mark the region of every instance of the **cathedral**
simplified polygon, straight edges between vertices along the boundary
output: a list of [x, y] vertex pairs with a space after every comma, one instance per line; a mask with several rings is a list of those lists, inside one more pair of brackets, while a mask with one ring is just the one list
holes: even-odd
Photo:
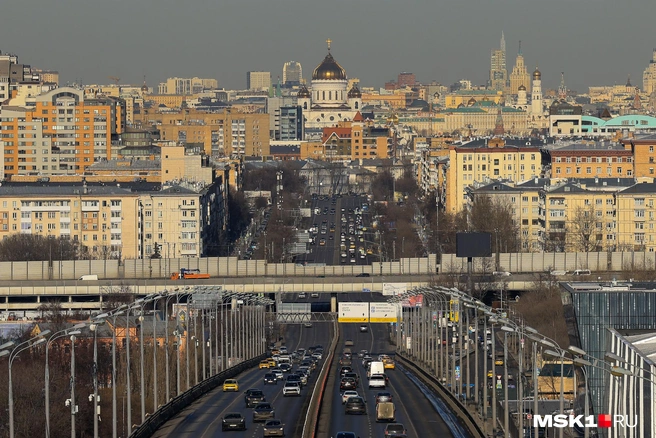
[[323, 60], [313, 71], [310, 90], [305, 84], [302, 84], [297, 96], [298, 105], [302, 107], [306, 129], [332, 127], [343, 121], [352, 121], [357, 112], [361, 111], [362, 103], [362, 95], [356, 84], [348, 91], [348, 79], [345, 71], [331, 55], [331, 40], [327, 40], [328, 46], [328, 53]]

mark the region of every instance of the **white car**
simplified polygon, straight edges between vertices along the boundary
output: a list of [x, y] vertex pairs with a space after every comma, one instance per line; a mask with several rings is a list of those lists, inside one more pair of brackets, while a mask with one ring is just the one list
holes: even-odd
[[306, 294], [304, 293], [299, 293], [298, 298], [300, 299], [304, 299], [306, 298]]
[[371, 388], [384, 388], [386, 387], [385, 378], [383, 375], [377, 374], [373, 374], [369, 379], [368, 387]]
[[301, 394], [301, 386], [296, 382], [286, 382], [283, 388], [283, 395], [284, 397], [291, 396], [300, 396]]
[[347, 400], [351, 397], [359, 397], [359, 395], [357, 391], [353, 390], [346, 390], [342, 395], [342, 404], [345, 404]]
[[508, 277], [512, 275], [510, 272], [506, 271], [494, 271], [493, 274], [493, 276], [506, 277]]

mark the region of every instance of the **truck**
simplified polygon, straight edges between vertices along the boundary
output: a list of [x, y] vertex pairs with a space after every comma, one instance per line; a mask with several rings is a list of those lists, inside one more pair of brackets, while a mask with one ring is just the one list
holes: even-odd
[[367, 373], [367, 377], [369, 378], [373, 375], [379, 374], [383, 376], [385, 371], [384, 367], [384, 363], [381, 361], [374, 361], [376, 362], [371, 362], [368, 366]]
[[382, 422], [384, 421], [389, 422], [395, 422], [395, 406], [393, 402], [381, 402], [376, 405], [376, 422]]
[[171, 280], [186, 279], [209, 279], [210, 275], [205, 273], [201, 273], [199, 269], [193, 269], [181, 268], [179, 273], [177, 272], [172, 273], [170, 278]]
[[77, 279], [80, 281], [98, 281], [98, 275], [94, 274], [85, 274], [87, 275], [83, 275]]

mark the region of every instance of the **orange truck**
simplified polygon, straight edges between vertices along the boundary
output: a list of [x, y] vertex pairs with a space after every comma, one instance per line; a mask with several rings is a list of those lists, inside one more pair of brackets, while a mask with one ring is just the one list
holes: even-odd
[[209, 279], [210, 275], [205, 273], [201, 273], [199, 269], [190, 269], [182, 268], [179, 273], [175, 272], [171, 274], [171, 280], [186, 279]]

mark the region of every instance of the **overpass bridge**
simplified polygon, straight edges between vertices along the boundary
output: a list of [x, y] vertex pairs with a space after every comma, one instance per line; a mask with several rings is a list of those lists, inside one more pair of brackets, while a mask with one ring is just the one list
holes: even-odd
[[[401, 293], [410, 288], [427, 286], [435, 283], [436, 279], [435, 275], [389, 275], [368, 277], [350, 276], [277, 277], [225, 278], [213, 278], [201, 280], [137, 279], [125, 279], [90, 281], [79, 280], [21, 281], [4, 281], [0, 283], [0, 311], [8, 312], [35, 311], [43, 303], [58, 302], [67, 310], [102, 310], [102, 302], [112, 294], [127, 293], [142, 296], [176, 288], [203, 286], [221, 287], [226, 290], [242, 293], [318, 293], [322, 294], [379, 293], [386, 295], [393, 295]], [[502, 286], [505, 291], [524, 291], [534, 286], [535, 279], [530, 273], [511, 277], [511, 281], [504, 281]]]

